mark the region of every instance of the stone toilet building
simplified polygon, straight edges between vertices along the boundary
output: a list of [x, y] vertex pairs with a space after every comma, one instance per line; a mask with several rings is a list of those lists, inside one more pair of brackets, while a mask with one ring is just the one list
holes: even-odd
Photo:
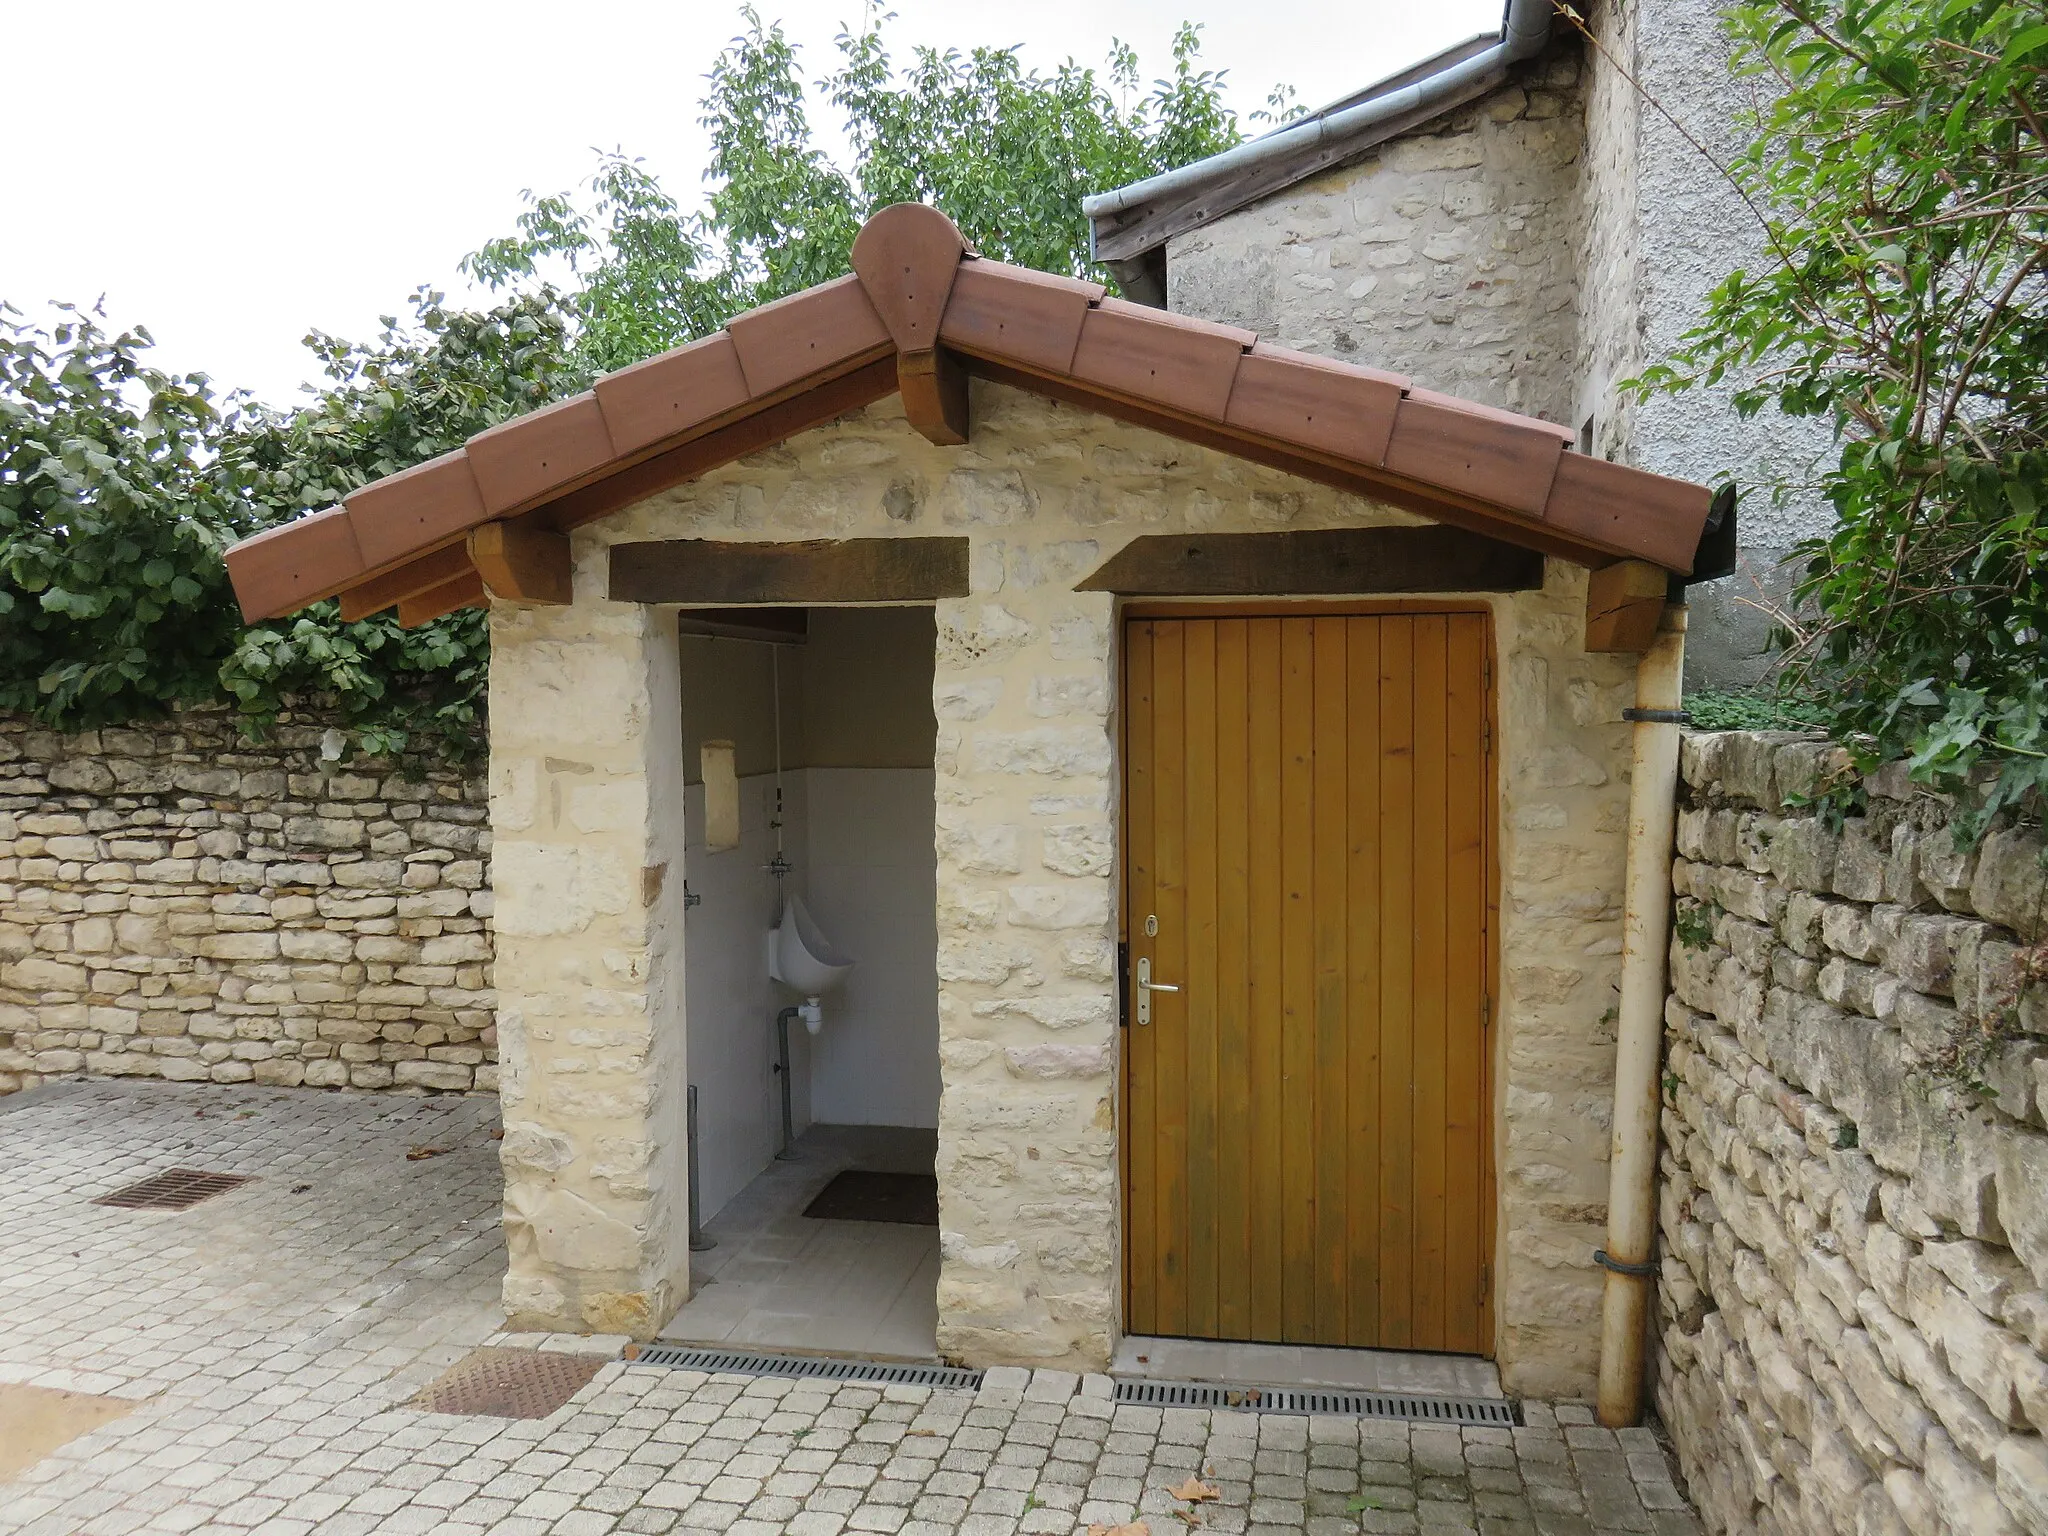
[[1133, 1333], [1440, 1350], [1496, 1358], [1512, 1391], [1583, 1394], [1597, 1352], [1585, 1255], [1601, 1238], [1627, 804], [1629, 688], [1673, 586], [1712, 559], [1708, 492], [1576, 451], [1571, 429], [1426, 391], [1400, 376], [1273, 347], [1249, 332], [1106, 298], [1100, 286], [980, 260], [940, 214], [901, 205], [863, 229], [848, 276], [770, 306], [230, 552], [244, 610], [274, 616], [327, 596], [411, 622], [480, 602], [492, 617], [491, 785], [510, 1314], [519, 1326], [654, 1335], [691, 1295], [686, 1087], [698, 1086], [702, 1174], [724, 1200], [768, 1166], [780, 1136], [763, 1063], [777, 1013], [803, 997], [767, 980], [769, 930], [802, 899], [856, 969], [824, 998], [795, 1119], [935, 1128], [940, 1222], [928, 1284], [936, 1351], [961, 1360], [1099, 1366]]

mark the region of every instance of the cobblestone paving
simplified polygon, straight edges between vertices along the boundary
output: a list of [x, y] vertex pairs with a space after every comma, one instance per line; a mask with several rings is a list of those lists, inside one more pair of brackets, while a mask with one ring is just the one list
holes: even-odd
[[[134, 1411], [74, 1441], [0, 1488], [0, 1533], [71, 1536], [199, 1530], [335, 1536], [601, 1536], [609, 1531], [1002, 1536], [1144, 1523], [1153, 1532], [1547, 1536], [1604, 1531], [1699, 1536], [1652, 1434], [1598, 1430], [1582, 1408], [1528, 1404], [1525, 1428], [1460, 1430], [1371, 1421], [1115, 1406], [1107, 1377], [992, 1370], [979, 1393], [747, 1380], [611, 1362], [565, 1407], [543, 1421], [430, 1415], [403, 1404], [441, 1369], [484, 1341], [615, 1351], [619, 1341], [515, 1340], [493, 1333], [500, 1272], [493, 1102], [146, 1084], [65, 1084], [0, 1106], [0, 1379], [134, 1399]], [[182, 1214], [93, 1207], [92, 1197], [174, 1164], [257, 1175], [258, 1181]], [[448, 1149], [410, 1162], [408, 1148]]]

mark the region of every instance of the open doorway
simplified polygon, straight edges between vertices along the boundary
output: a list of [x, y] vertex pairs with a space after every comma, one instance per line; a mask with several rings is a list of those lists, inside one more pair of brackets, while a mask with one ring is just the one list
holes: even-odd
[[[933, 610], [928, 607], [684, 611], [680, 644], [686, 792], [685, 1000], [689, 1073], [698, 1111], [695, 1150], [700, 1227], [713, 1246], [692, 1253], [692, 1296], [662, 1331], [665, 1338], [739, 1346], [912, 1359], [934, 1358], [939, 1251], [934, 1172], [939, 1091], [934, 824]], [[770, 976], [777, 924], [785, 921], [821, 966], [796, 986]], [[795, 979], [804, 965], [785, 940], [773, 969]]]

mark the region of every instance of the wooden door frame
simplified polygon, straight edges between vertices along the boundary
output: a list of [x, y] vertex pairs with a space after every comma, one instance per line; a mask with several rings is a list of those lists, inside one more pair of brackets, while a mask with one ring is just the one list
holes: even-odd
[[1481, 1253], [1486, 1275], [1480, 1322], [1489, 1360], [1498, 1358], [1497, 1248], [1500, 1213], [1497, 1183], [1499, 1117], [1496, 1113], [1501, 914], [1499, 814], [1501, 801], [1498, 626], [1495, 605], [1482, 599], [1145, 599], [1120, 601], [1113, 616], [1117, 784], [1116, 968], [1118, 1039], [1116, 1063], [1119, 1335], [1132, 1310], [1127, 1224], [1130, 1160], [1129, 1046], [1130, 980], [1121, 959], [1129, 954], [1131, 912], [1128, 795], [1130, 713], [1124, 706], [1127, 671], [1125, 632], [1130, 623], [1151, 619], [1338, 617], [1393, 615], [1476, 614], [1484, 617], [1485, 809], [1482, 817], [1485, 931], [1482, 942], [1487, 1004], [1481, 1058], [1482, 1209], [1491, 1216], [1481, 1223]]

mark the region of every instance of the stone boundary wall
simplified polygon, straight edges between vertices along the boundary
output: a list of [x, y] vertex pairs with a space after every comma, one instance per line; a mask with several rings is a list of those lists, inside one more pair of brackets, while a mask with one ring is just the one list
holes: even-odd
[[317, 718], [286, 718], [263, 744], [246, 743], [226, 710], [189, 710], [157, 725], [62, 735], [15, 717], [0, 717], [0, 1094], [70, 1073], [446, 1092], [497, 1087], [487, 789], [483, 780], [449, 768], [342, 765], [322, 753], [330, 728]]
[[1867, 809], [1838, 823], [1785, 805], [1842, 764], [1827, 744], [1783, 734], [1691, 735], [1684, 744], [1664, 1096], [1657, 1402], [1709, 1530], [1847, 1536], [2048, 1534], [2048, 1131], [2048, 987], [2043, 986], [2044, 844], [2037, 830], [1995, 830], [1971, 851], [1957, 851], [1945, 803], [1888, 769], [1867, 781]]

